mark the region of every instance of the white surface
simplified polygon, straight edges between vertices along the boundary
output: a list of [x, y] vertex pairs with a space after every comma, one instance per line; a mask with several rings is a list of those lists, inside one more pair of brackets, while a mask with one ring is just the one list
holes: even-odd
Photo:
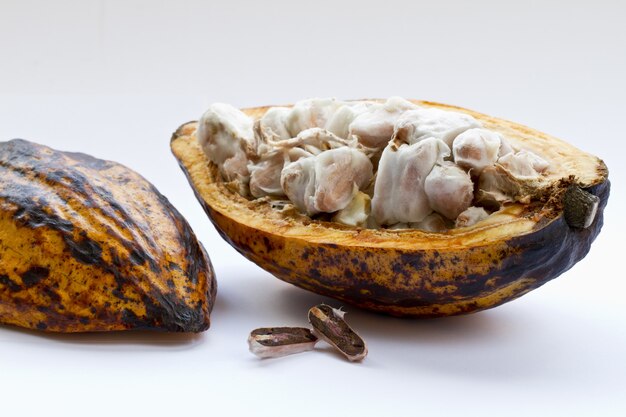
[[[19, 136], [65, 150], [81, 151], [124, 163], [146, 176], [181, 210], [209, 251], [219, 280], [219, 293], [209, 332], [196, 336], [146, 334], [48, 335], [0, 326], [0, 415], [254, 415], [500, 415], [626, 415], [626, 317], [624, 263], [625, 168], [623, 164], [626, 56], [625, 8], [622, 1], [568, 2], [397, 2], [292, 2], [180, 2], [0, 1], [0, 141]], [[328, 348], [275, 360], [258, 360], [247, 352], [246, 337], [251, 328], [272, 325], [305, 325], [307, 308], [326, 299], [282, 283], [238, 255], [215, 233], [168, 149], [169, 134], [180, 124], [199, 117], [209, 102], [222, 101], [241, 106], [291, 102], [300, 98], [331, 95], [343, 98], [402, 96], [452, 103], [524, 123], [567, 140], [603, 158], [610, 169], [613, 189], [605, 217], [605, 227], [588, 256], [569, 272], [515, 302], [471, 316], [426, 321], [402, 320], [365, 313], [346, 306], [347, 318], [369, 343], [370, 356], [361, 364], [350, 364]]]

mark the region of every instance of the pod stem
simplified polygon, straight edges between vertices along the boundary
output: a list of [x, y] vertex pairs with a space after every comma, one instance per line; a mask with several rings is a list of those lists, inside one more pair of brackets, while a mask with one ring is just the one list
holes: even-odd
[[584, 229], [589, 227], [595, 219], [600, 200], [598, 197], [584, 190], [577, 185], [570, 185], [565, 193], [563, 198], [564, 212], [564, 216], [565, 220], [570, 227], [578, 229]]

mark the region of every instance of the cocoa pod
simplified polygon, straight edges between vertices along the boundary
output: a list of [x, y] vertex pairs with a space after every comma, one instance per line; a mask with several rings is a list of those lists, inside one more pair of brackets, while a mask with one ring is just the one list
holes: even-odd
[[[506, 172], [496, 179], [510, 185], [516, 201], [505, 203], [500, 211], [491, 215], [491, 220], [438, 233], [414, 230], [364, 229], [308, 217], [292, 210], [275, 210], [271, 198], [249, 199], [239, 194], [233, 185], [223, 181], [218, 169], [204, 153], [196, 139], [197, 122], [189, 122], [178, 128], [172, 137], [171, 148], [202, 206], [222, 237], [246, 257], [280, 279], [300, 287], [362, 308], [398, 316], [437, 317], [470, 313], [494, 307], [515, 299], [537, 288], [566, 271], [586, 255], [603, 225], [603, 212], [608, 200], [610, 189], [607, 167], [602, 160], [559, 139], [522, 125], [454, 106], [422, 101], [413, 101], [423, 106], [466, 113], [481, 122], [483, 126], [515, 142], [520, 148], [535, 151], [551, 163], [549, 171], [539, 179], [512, 183]], [[249, 116], [257, 120], [265, 114], [269, 107], [242, 109]], [[567, 189], [581, 189], [587, 198], [573, 198]]]
[[63, 152], [23, 140], [16, 140], [0, 143], [0, 323], [53, 332], [78, 332], [141, 329], [150, 329], [181, 332], [199, 332], [207, 329], [216, 291], [216, 283], [210, 260], [185, 219], [155, 187], [137, 173], [117, 163], [98, 159], [82, 153]]

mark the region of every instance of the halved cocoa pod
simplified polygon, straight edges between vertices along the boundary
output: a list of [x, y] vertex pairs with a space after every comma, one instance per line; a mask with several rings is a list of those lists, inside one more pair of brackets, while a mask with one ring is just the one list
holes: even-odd
[[0, 143], [0, 323], [53, 332], [75, 332], [146, 329], [180, 332], [199, 332], [207, 329], [216, 291], [216, 283], [209, 258], [184, 218], [157, 189], [137, 173], [117, 163], [98, 159], [82, 153], [63, 152], [23, 140], [16, 140]]
[[[549, 169], [539, 177], [520, 181], [498, 165], [484, 180], [486, 192], [479, 198], [500, 210], [474, 225], [436, 233], [418, 230], [364, 229], [308, 217], [294, 210], [278, 210], [270, 198], [251, 199], [240, 195], [237, 187], [224, 181], [217, 168], [204, 153], [196, 139], [197, 122], [184, 123], [172, 136], [171, 148], [203, 207], [221, 235], [242, 254], [280, 279], [306, 289], [367, 309], [399, 316], [436, 317], [468, 313], [494, 307], [523, 295], [565, 272], [586, 255], [603, 224], [603, 211], [608, 199], [610, 187], [607, 168], [602, 160], [554, 137], [518, 124], [457, 107], [429, 102], [414, 101], [419, 105], [466, 113], [480, 121], [484, 128], [500, 133], [518, 148], [536, 152], [550, 164]], [[257, 119], [264, 115], [268, 107], [243, 109], [247, 115]], [[504, 189], [511, 200], [502, 202], [497, 192], [490, 190], [489, 185]], [[588, 198], [569, 190], [582, 190]]]

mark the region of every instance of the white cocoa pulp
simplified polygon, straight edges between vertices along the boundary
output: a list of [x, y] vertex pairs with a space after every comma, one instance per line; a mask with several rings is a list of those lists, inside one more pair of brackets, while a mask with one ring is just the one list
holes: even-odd
[[392, 141], [384, 150], [379, 163], [372, 201], [372, 214], [377, 224], [382, 225], [392, 225], [396, 223], [407, 223], [420, 222], [434, 210], [429, 204], [424, 187], [425, 180], [437, 162], [442, 163], [444, 158], [450, 155], [450, 150], [443, 141], [434, 138], [430, 138], [411, 145], [403, 143], [399, 145]]
[[330, 98], [317, 98], [300, 101], [291, 107], [272, 107], [257, 121], [228, 104], [215, 103], [201, 116], [196, 134], [199, 143], [211, 162], [217, 166], [224, 181], [238, 181], [240, 194], [250, 198], [265, 198], [291, 204], [305, 215], [357, 227], [400, 229], [408, 228], [441, 233], [453, 227], [470, 227], [485, 219], [503, 204], [526, 201], [519, 194], [519, 182], [537, 179], [550, 170], [550, 163], [543, 157], [525, 149], [517, 149], [502, 135], [486, 128], [470, 114], [419, 105], [396, 96], [384, 101], [342, 101]]
[[203, 114], [199, 122], [196, 135], [200, 145], [210, 160], [218, 166], [225, 179], [229, 181], [238, 180], [247, 181], [248, 175], [247, 163], [249, 155], [255, 152], [255, 135], [253, 129], [253, 121], [242, 112], [230, 105], [221, 103], [215, 103]]

